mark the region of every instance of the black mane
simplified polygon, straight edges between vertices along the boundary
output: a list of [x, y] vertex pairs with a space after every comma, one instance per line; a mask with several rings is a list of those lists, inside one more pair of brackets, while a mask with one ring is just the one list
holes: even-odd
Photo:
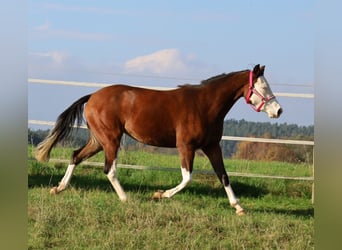
[[228, 74], [223, 73], [218, 75], [217, 75], [209, 78], [205, 80], [203, 80], [201, 81], [201, 85], [205, 85], [211, 83], [213, 81], [218, 80], [222, 78], [225, 78]]
[[200, 87], [207, 84], [211, 83], [213, 81], [223, 78], [227, 76], [227, 74], [222, 73], [222, 74], [211, 77], [205, 80], [202, 80], [200, 84], [187, 84], [179, 85], [177, 86], [181, 88], [184, 87]]
[[190, 84], [178, 85], [178, 87], [200, 87], [211, 83], [215, 81], [219, 80], [223, 78], [226, 78], [232, 75], [238, 73], [246, 71], [244, 69], [243, 71], [233, 72], [226, 74], [228, 73], [223, 73], [209, 78], [205, 80], [202, 80], [200, 84]]

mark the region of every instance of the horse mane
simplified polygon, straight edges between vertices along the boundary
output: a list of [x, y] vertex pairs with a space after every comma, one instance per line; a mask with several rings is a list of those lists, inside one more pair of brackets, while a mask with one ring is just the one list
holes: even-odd
[[243, 71], [238, 71], [240, 72], [233, 72], [226, 74], [228, 73], [223, 73], [209, 78], [204, 80], [202, 80], [200, 84], [187, 84], [179, 85], [177, 86], [181, 88], [188, 87], [200, 87], [204, 86], [221, 79], [226, 78], [233, 75], [234, 74], [242, 72]]
[[208, 84], [216, 80], [223, 78], [227, 76], [227, 74], [223, 73], [218, 75], [217, 75], [209, 78], [205, 80], [202, 80], [200, 84], [188, 84], [178, 85], [178, 87], [183, 88], [187, 87], [194, 88], [198, 88]]
[[[219, 80], [223, 78], [226, 78], [229, 74], [222, 73], [222, 74], [217, 75], [209, 78], [205, 80], [202, 80], [200, 85], [205, 85], [217, 80]], [[232, 74], [231, 72], [230, 74]]]

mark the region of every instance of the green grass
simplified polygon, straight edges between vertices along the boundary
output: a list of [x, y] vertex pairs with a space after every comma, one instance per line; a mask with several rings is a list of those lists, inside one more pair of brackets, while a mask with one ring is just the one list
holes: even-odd
[[[238, 217], [229, 205], [226, 195], [216, 176], [203, 174], [194, 174], [192, 183], [185, 189], [170, 199], [155, 201], [151, 198], [155, 190], [172, 188], [182, 180], [180, 172], [143, 170], [119, 169], [119, 180], [130, 198], [127, 203], [120, 202], [101, 168], [80, 165], [76, 170], [69, 189], [56, 196], [49, 195], [49, 188], [57, 184], [64, 175], [66, 164], [46, 163], [42, 164], [32, 160], [28, 160], [28, 249], [211, 249], [314, 249], [313, 238], [314, 209], [311, 203], [311, 182], [303, 181], [234, 177], [230, 178], [235, 192], [247, 212], [246, 216]], [[312, 176], [312, 166], [288, 164], [276, 162], [271, 163], [233, 160], [225, 160], [227, 171], [293, 176]], [[141, 151], [137, 152], [124, 151], [120, 155], [120, 163], [173, 168], [179, 168], [178, 156], [154, 154]], [[212, 169], [205, 157], [196, 156], [194, 169]], [[52, 158], [70, 158], [70, 149], [55, 149]], [[103, 162], [103, 154], [90, 160]], [[31, 157], [31, 147], [29, 151]]]
[[[304, 164], [292, 164], [284, 162], [267, 162], [243, 160], [238, 160], [224, 159], [227, 172], [255, 173], [268, 175], [291, 176], [300, 176], [307, 177], [312, 176], [312, 165]], [[157, 153], [152, 153], [144, 151], [129, 151], [121, 150], [119, 152], [118, 163], [125, 164], [130, 164], [166, 168], [180, 168], [180, 161], [178, 155], [161, 155]], [[201, 155], [196, 155], [194, 163], [194, 171], [199, 170], [212, 170], [209, 160], [205, 157]], [[73, 149], [69, 148], [57, 148], [52, 150], [51, 157], [53, 159], [70, 159]], [[90, 159], [93, 162], [104, 162], [104, 155], [102, 151]], [[28, 154], [29, 152], [29, 157], [32, 157], [33, 148], [29, 146]], [[65, 163], [61, 166], [65, 167]]]

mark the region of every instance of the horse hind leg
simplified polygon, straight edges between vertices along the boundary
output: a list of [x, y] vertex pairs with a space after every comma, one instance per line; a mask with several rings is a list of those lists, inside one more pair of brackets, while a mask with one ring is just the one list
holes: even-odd
[[194, 154], [194, 150], [190, 148], [186, 147], [182, 148], [179, 148], [179, 152], [181, 160], [181, 166], [182, 180], [180, 184], [179, 184], [175, 187], [165, 191], [165, 192], [160, 190], [154, 193], [153, 198], [155, 199], [166, 198], [170, 198], [183, 189], [191, 182], [192, 178], [192, 173]]
[[118, 160], [114, 159], [108, 172], [107, 177], [111, 183], [114, 189], [119, 197], [120, 200], [124, 202], [127, 201], [127, 196], [119, 181], [117, 177], [117, 161]]
[[123, 202], [127, 200], [127, 196], [118, 179], [117, 172], [117, 155], [120, 144], [122, 133], [121, 131], [117, 131], [117, 133], [109, 134], [105, 135], [105, 134], [100, 135], [102, 144], [104, 145], [103, 148], [105, 155], [105, 161], [104, 172], [109, 180], [115, 191], [119, 197], [119, 199]]
[[79, 149], [74, 151], [70, 162], [68, 166], [64, 176], [57, 187], [53, 187], [50, 191], [50, 194], [57, 194], [65, 190], [69, 184], [76, 166], [84, 160], [87, 159], [102, 150], [101, 146], [98, 142], [95, 137], [91, 135], [87, 144]]

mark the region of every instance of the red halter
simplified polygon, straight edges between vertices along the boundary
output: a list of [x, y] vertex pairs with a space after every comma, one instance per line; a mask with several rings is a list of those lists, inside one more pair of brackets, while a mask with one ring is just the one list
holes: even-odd
[[[273, 95], [269, 97], [265, 97], [257, 91], [255, 87], [254, 88], [253, 79], [253, 71], [250, 71], [249, 78], [249, 89], [248, 93], [246, 97], [246, 103], [250, 105], [255, 111], [260, 112], [263, 106], [270, 100], [275, 98], [275, 96]], [[262, 100], [258, 107], [257, 108], [251, 103], [250, 99], [252, 95], [252, 94], [256, 94]]]

